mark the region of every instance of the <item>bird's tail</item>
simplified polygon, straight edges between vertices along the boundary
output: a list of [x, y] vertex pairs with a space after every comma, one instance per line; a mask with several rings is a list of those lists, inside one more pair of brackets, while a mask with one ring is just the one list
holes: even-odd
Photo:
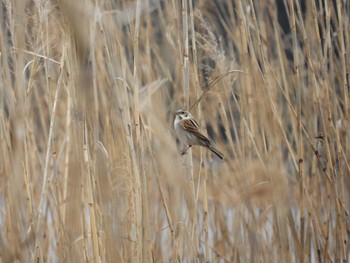
[[216, 155], [222, 160], [224, 159], [224, 157], [223, 153], [222, 153], [213, 146], [211, 145], [209, 145], [208, 148]]

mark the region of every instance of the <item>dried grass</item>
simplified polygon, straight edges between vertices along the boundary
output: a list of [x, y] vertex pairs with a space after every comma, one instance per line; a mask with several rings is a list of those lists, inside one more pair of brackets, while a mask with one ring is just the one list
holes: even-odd
[[[349, 262], [350, 155], [349, 100], [350, 4], [345, 1], [256, 1], [166, 1], [156, 0], [140, 1], [14, 1], [4, 0], [1, 7], [0, 56], [1, 61], [0, 94], [0, 262], [314, 262]], [[204, 92], [208, 93], [192, 111], [226, 157], [223, 163], [205, 149], [194, 147], [183, 158], [173, 130], [173, 112], [179, 108], [189, 108]], [[228, 74], [209, 91], [208, 87], [215, 78], [234, 69], [248, 74]]]

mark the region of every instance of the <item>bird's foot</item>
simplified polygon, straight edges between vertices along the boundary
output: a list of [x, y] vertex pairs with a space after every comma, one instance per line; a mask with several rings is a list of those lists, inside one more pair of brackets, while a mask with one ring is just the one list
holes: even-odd
[[181, 155], [183, 155], [187, 154], [187, 151], [190, 147], [191, 149], [191, 145], [181, 151]]

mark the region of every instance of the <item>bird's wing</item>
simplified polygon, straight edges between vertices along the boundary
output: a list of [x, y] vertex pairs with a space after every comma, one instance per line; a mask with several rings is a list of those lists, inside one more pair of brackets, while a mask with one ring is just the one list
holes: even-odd
[[205, 135], [201, 129], [199, 125], [196, 120], [192, 119], [186, 119], [181, 122], [182, 127], [187, 131], [194, 134], [205, 141], [209, 143], [210, 143], [210, 141]]

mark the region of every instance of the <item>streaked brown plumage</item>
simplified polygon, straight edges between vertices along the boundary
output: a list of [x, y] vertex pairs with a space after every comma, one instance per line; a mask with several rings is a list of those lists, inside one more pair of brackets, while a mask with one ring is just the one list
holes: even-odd
[[203, 146], [209, 149], [221, 159], [224, 160], [224, 155], [218, 150], [214, 147], [212, 143], [207, 137], [202, 130], [197, 122], [189, 112], [184, 110], [179, 110], [174, 114], [176, 115], [174, 123], [174, 127], [178, 137], [180, 141], [188, 145], [188, 147], [182, 151], [182, 154], [185, 154], [190, 147], [194, 145], [198, 145]]

